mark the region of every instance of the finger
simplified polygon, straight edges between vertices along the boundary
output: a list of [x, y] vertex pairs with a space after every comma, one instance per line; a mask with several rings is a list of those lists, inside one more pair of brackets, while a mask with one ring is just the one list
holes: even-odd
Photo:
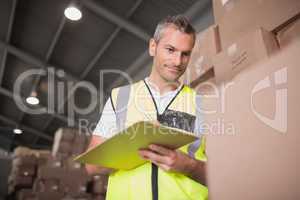
[[141, 150], [141, 148], [138, 152], [140, 156], [144, 159], [148, 160], [148, 156], [147, 158], [146, 153], [145, 151], [147, 150]]
[[162, 170], [167, 171], [167, 172], [172, 170], [170, 166], [163, 164], [159, 164], [159, 166]]
[[161, 169], [165, 171], [170, 171], [171, 169], [171, 167], [167, 165], [156, 161], [152, 161], [152, 163], [153, 163], [159, 167]]
[[158, 145], [154, 144], [150, 144], [152, 145], [149, 145], [149, 149], [158, 153], [162, 155], [170, 156], [168, 155], [172, 154], [173, 150], [171, 150], [165, 147]]
[[166, 163], [168, 158], [165, 156], [163, 156], [152, 151], [148, 150], [140, 150], [139, 152], [142, 157], [150, 160], [154, 162], [165, 163]]
[[157, 160], [148, 158], [146, 155], [142, 157], [147, 160], [148, 160], [156, 165], [160, 168], [165, 171], [170, 171], [172, 170], [171, 166], [168, 165], [168, 164], [160, 162]]

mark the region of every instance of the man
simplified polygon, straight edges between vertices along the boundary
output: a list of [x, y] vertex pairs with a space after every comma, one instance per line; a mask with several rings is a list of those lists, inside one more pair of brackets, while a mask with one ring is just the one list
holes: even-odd
[[[150, 162], [131, 170], [121, 170], [110, 172], [107, 195], [106, 199], [132, 199], [136, 200], [167, 199], [177, 200], [192, 199], [207, 199], [207, 192], [205, 174], [206, 159], [204, 138], [199, 135], [199, 116], [197, 110], [198, 101], [195, 92], [188, 87], [181, 84], [179, 79], [186, 70], [195, 41], [195, 31], [185, 17], [179, 15], [166, 18], [159, 23], [153, 37], [149, 43], [149, 53], [153, 58], [153, 64], [151, 73], [149, 77], [134, 84], [114, 89], [113, 90], [109, 99], [106, 103], [100, 120], [94, 132], [91, 142], [90, 148], [102, 142], [107, 138], [111, 137], [114, 133], [139, 121], [156, 120], [161, 123], [183, 129], [197, 134], [200, 138], [196, 142], [186, 145], [178, 150], [172, 150], [159, 145], [150, 145], [147, 149], [143, 149], [139, 151], [140, 156]], [[102, 168], [87, 164], [87, 169], [89, 173], [95, 173]]]

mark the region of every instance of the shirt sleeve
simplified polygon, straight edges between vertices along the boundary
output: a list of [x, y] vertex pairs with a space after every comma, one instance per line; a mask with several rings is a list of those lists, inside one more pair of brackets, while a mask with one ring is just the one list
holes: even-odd
[[100, 136], [105, 138], [109, 138], [113, 136], [113, 135], [117, 133], [116, 118], [115, 112], [112, 105], [110, 97], [106, 102], [104, 107], [99, 121], [96, 126], [96, 127], [93, 132], [93, 135]]

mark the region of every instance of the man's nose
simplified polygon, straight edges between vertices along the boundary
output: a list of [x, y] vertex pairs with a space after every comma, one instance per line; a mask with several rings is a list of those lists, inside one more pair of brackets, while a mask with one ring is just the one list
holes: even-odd
[[178, 54], [175, 54], [173, 59], [174, 65], [178, 66], [182, 64], [182, 57], [181, 53], [176, 53]]

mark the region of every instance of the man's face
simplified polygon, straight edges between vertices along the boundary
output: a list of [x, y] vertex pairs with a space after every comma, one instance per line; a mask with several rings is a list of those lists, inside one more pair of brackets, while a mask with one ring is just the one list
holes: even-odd
[[177, 81], [180, 77], [185, 71], [187, 67], [194, 44], [194, 39], [193, 35], [181, 32], [171, 25], [164, 29], [162, 35], [161, 39], [157, 42], [153, 39], [150, 40], [149, 52], [152, 57], [153, 55], [153, 62], [154, 72], [161, 77], [164, 81], [172, 82]]

